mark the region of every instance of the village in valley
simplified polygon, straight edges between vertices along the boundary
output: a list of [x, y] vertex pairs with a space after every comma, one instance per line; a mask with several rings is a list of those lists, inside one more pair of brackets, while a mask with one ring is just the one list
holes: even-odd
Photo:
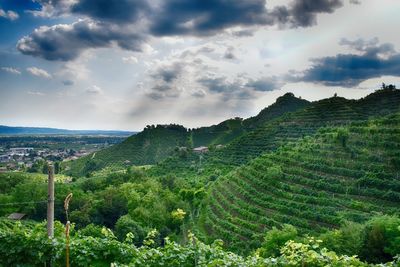
[[0, 136], [0, 172], [13, 171], [39, 171], [35, 170], [44, 164], [41, 163], [48, 161], [59, 162], [74, 160], [117, 143], [122, 142], [123, 138], [114, 136], [49, 136], [21, 136], [17, 138], [14, 136]]

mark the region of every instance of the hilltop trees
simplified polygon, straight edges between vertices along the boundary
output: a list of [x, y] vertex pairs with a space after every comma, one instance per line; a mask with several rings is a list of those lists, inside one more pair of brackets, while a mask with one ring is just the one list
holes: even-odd
[[381, 89], [384, 90], [396, 90], [396, 86], [392, 84], [387, 85], [384, 83], [382, 83]]

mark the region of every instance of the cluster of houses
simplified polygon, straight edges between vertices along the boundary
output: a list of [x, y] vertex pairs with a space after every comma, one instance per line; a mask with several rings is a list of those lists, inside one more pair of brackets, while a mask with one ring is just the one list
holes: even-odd
[[76, 151], [69, 149], [58, 149], [52, 150], [47, 148], [45, 149], [35, 149], [31, 147], [17, 147], [13, 148], [5, 149], [4, 148], [0, 150], [0, 172], [3, 172], [11, 170], [19, 170], [23, 167], [27, 168], [31, 168], [35, 162], [43, 160], [59, 160], [57, 161], [73, 160], [85, 155], [89, 154], [89, 152], [85, 150]]

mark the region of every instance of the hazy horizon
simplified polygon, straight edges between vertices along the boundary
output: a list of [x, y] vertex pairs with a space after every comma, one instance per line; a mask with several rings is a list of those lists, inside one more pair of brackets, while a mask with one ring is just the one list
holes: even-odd
[[133, 0], [111, 1], [65, 0], [32, 0], [15, 1], [1, 0], [0, 5], [0, 28], [3, 33], [0, 42], [0, 124], [10, 126], [43, 127], [90, 130], [94, 129], [140, 131], [147, 125], [177, 123], [189, 128], [213, 125], [233, 117], [252, 117], [288, 91], [310, 101], [331, 97], [335, 93], [346, 98], [359, 99], [379, 88], [382, 82], [400, 85], [400, 37], [393, 33], [393, 28], [400, 23], [400, 2], [393, 0], [319, 0], [315, 1], [301, 0], [269, 1], [261, 0], [237, 1], [213, 0], [209, 2], [176, 0], [163, 1]]
[[[41, 128], [50, 128], [62, 130], [81, 131], [111, 131], [134, 132], [138, 132], [142, 131], [144, 127], [140, 129], [115, 129], [109, 128], [111, 129], [85, 128], [75, 128], [55, 127], [43, 125], [36, 126], [38, 125], [6, 125], [0, 122], [0, 126], [13, 127], [18, 127]], [[226, 120], [238, 117], [245, 119], [255, 116], [263, 109], [268, 107], [270, 105], [266, 105], [268, 106], [263, 107], [254, 114], [249, 116], [250, 117], [243, 117], [237, 116], [226, 118], [221, 120], [216, 123], [206, 125], [202, 125], [197, 127], [188, 127], [176, 121], [167, 122], [161, 123], [156, 123], [161, 125], [170, 124], [178, 124], [183, 126], [186, 128], [196, 128], [205, 127], [218, 124]], [[352, 99], [356, 100], [364, 97], [372, 93], [376, 90], [380, 88], [379, 87], [377, 88], [372, 90], [368, 90], [368, 92], [366, 95], [356, 98], [346, 98], [348, 99]], [[333, 93], [331, 96], [313, 100], [306, 99], [300, 96], [303, 99], [312, 102], [321, 100], [333, 97]], [[275, 102], [278, 97], [282, 96], [287, 93], [293, 93], [291, 92], [287, 92], [280, 95], [270, 104], [272, 104]], [[146, 125], [151, 125], [151, 123], [150, 123]], [[300, 97], [298, 96], [294, 95], [296, 96], [294, 97]]]

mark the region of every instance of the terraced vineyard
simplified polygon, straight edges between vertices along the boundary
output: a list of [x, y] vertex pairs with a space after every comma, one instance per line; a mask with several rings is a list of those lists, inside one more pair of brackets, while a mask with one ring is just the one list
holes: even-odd
[[[211, 238], [222, 238], [230, 247], [250, 250], [259, 246], [266, 230], [286, 223], [294, 225], [300, 232], [315, 234], [323, 232], [327, 229], [337, 227], [346, 220], [361, 222], [366, 220], [374, 213], [395, 214], [400, 212], [400, 113], [379, 119], [352, 123], [345, 127], [327, 127], [320, 129], [314, 136], [302, 138], [300, 141], [287, 143], [275, 151], [263, 155], [223, 177], [217, 180], [209, 190], [209, 197], [204, 204], [199, 226]], [[275, 136], [284, 137], [285, 132], [279, 130]], [[345, 121], [345, 117], [339, 118], [334, 121]], [[298, 135], [303, 132], [292, 131]]]
[[315, 102], [307, 107], [296, 112], [288, 113], [270, 122], [265, 123], [254, 130], [236, 139], [215, 155], [227, 164], [241, 165], [258, 156], [265, 152], [274, 150], [290, 141], [294, 141], [302, 137], [314, 134], [319, 128], [327, 126], [333, 126], [346, 125], [353, 122], [366, 120], [371, 117], [391, 114], [400, 111], [400, 90], [379, 90], [374, 93], [366, 97], [359, 100], [349, 100], [339, 97], [334, 97]]
[[[276, 103], [264, 110], [257, 116], [243, 121], [244, 127], [250, 127], [252, 120], [264, 121], [262, 125], [253, 130], [244, 133], [223, 148], [201, 155], [189, 155], [185, 157], [179, 157], [175, 156], [159, 163], [152, 171], [154, 175], [173, 175], [185, 178], [189, 181], [207, 182], [227, 173], [237, 167], [245, 164], [264, 153], [274, 151], [289, 142], [294, 142], [303, 137], [315, 134], [319, 128], [331, 126], [344, 126], [354, 122], [363, 122], [369, 118], [378, 117], [384, 114], [392, 114], [400, 111], [400, 90], [379, 90], [360, 100], [349, 100], [339, 97], [335, 97], [307, 104], [291, 95], [286, 95], [278, 99]], [[274, 116], [284, 109], [291, 110], [286, 106], [294, 103], [297, 106], [297, 111], [285, 114], [279, 117]], [[261, 117], [270, 119], [265, 121]]]
[[286, 113], [300, 110], [310, 105], [309, 101], [295, 97], [292, 93], [288, 93], [276, 99], [276, 102], [260, 111], [260, 113], [253, 117], [244, 120], [240, 118], [231, 119], [224, 121], [219, 124], [208, 127], [203, 127], [192, 130], [192, 138], [194, 146], [207, 146], [211, 144], [226, 144], [243, 134], [252, 130], [265, 123], [277, 118]]

